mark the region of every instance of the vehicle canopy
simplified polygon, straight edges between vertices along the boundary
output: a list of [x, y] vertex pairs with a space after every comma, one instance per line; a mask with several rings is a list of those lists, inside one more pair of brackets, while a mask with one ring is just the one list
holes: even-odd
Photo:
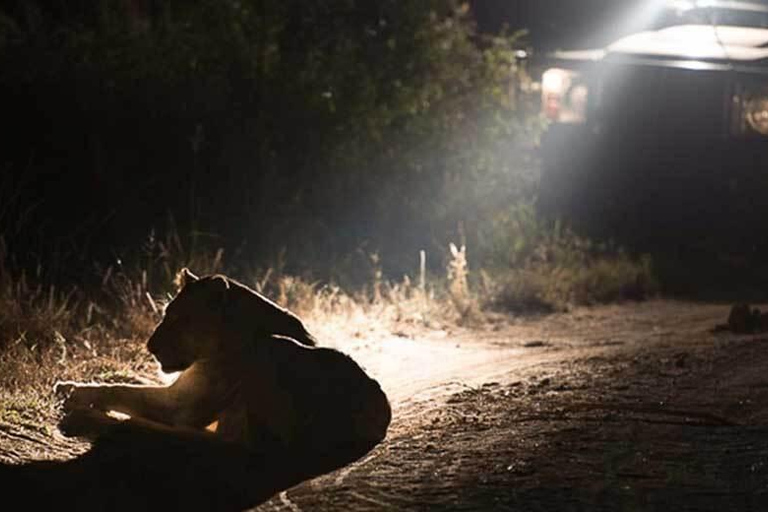
[[559, 52], [541, 75], [542, 116], [549, 122], [541, 143], [542, 175], [537, 206], [545, 217], [564, 220], [586, 235], [617, 240], [639, 250], [663, 250], [675, 255], [688, 250], [697, 257], [708, 253], [720, 268], [722, 250], [740, 252], [763, 262], [768, 254], [768, 238], [759, 236], [768, 213], [768, 143], [768, 2], [671, 2], [656, 21], [597, 50]]
[[555, 52], [550, 58], [563, 63], [581, 63], [598, 62], [608, 59], [642, 58], [665, 60], [717, 62], [757, 65], [768, 64], [768, 3], [721, 1], [676, 1], [665, 3], [648, 29], [623, 37], [604, 48], [589, 50]]

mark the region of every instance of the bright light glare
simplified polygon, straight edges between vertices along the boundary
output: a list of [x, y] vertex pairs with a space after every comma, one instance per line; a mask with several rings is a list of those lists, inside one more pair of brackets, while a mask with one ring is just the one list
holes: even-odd
[[611, 30], [617, 33], [627, 34], [648, 29], [659, 16], [663, 12], [669, 8], [670, 4], [668, 0], [645, 0], [637, 6], [620, 16], [617, 26], [611, 27]]
[[542, 79], [542, 106], [546, 116], [550, 121], [569, 123], [583, 123], [586, 119], [586, 111], [588, 92], [586, 85], [579, 83], [580, 75], [575, 71], [558, 68], [551, 68], [544, 72]]
[[111, 410], [107, 412], [107, 416], [116, 420], [120, 421], [124, 421], [130, 419], [130, 415], [115, 411]]
[[680, 0], [674, 0], [669, 3], [670, 7], [679, 11], [685, 11], [690, 10], [696, 7], [696, 3], [692, 1]]
[[673, 0], [669, 2], [669, 6], [679, 12], [683, 12], [691, 10], [698, 8], [704, 8], [717, 7], [718, 3], [716, 0]]
[[669, 6], [679, 11], [686, 11], [691, 10], [697, 8], [707, 8], [711, 7], [716, 6], [717, 2], [712, 0], [673, 0], [669, 2]]
[[568, 79], [568, 71], [557, 68], [548, 69], [543, 75], [542, 80], [542, 90], [545, 95], [555, 94], [557, 95], [561, 95], [565, 92], [566, 86], [566, 82]]

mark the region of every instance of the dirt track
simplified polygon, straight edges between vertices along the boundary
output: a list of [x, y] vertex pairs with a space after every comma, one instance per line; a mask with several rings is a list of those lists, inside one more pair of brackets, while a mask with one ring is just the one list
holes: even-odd
[[[360, 361], [381, 383], [393, 402], [394, 418], [387, 440], [359, 463], [286, 491], [258, 509], [266, 511], [377, 510], [768, 510], [768, 336], [739, 336], [710, 330], [727, 318], [728, 306], [655, 301], [648, 303], [592, 308], [536, 319], [500, 318], [478, 330], [428, 331], [417, 329], [394, 336], [375, 331], [337, 340], [336, 345]], [[87, 445], [60, 436], [51, 425], [34, 424], [21, 417], [13, 424], [0, 424], [0, 459], [19, 462], [29, 453], [48, 458], [68, 458], [87, 449]]]
[[584, 309], [539, 320], [501, 321], [485, 331], [428, 334], [412, 339], [400, 336], [369, 345], [363, 340], [345, 340], [338, 344], [359, 359], [382, 383], [394, 403], [395, 418], [387, 441], [359, 463], [285, 492], [258, 510], [600, 510], [768, 510], [768, 336], [740, 336], [709, 331], [727, 317], [729, 307], [656, 301], [642, 304]]

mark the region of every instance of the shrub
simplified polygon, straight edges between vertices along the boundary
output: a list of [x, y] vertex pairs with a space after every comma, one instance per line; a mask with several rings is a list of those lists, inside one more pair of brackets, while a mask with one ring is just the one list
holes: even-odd
[[[450, 240], [463, 239], [478, 255], [486, 247], [474, 235], [497, 208], [530, 193], [536, 176], [529, 158], [536, 124], [520, 95], [512, 95], [515, 45], [522, 44], [522, 33], [491, 37], [477, 32], [467, 3], [451, 0], [325, 0], [313, 2], [277, 0], [226, 2], [207, 0], [153, 4], [104, 0], [67, 6], [31, 0], [0, 9], [0, 111], [15, 122], [2, 132], [10, 174], [29, 191], [29, 204], [37, 205], [26, 221], [36, 228], [16, 239], [18, 257], [41, 244], [48, 253], [58, 244], [74, 240], [89, 252], [67, 262], [80, 265], [109, 259], [115, 251], [134, 246], [171, 211], [183, 232], [217, 233], [231, 263], [264, 265], [287, 248], [290, 274], [312, 273], [325, 279], [334, 274], [335, 265], [362, 246], [381, 256], [383, 274], [390, 277], [405, 274], [416, 251], [444, 252]], [[66, 175], [68, 195], [49, 177]], [[432, 272], [442, 271], [434, 257]]]
[[486, 277], [491, 291], [484, 302], [491, 307], [512, 311], [552, 311], [565, 309], [570, 306], [644, 299], [658, 291], [650, 256], [634, 257], [610, 243], [597, 243], [580, 237], [559, 223], [552, 224], [538, 219], [531, 204], [521, 204], [513, 207], [496, 219], [493, 229], [496, 250], [491, 256]]

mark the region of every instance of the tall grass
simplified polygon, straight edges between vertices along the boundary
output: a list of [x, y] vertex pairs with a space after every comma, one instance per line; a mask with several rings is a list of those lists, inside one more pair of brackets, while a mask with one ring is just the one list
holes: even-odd
[[574, 305], [586, 305], [644, 299], [657, 293], [659, 289], [650, 255], [633, 256], [610, 242], [597, 243], [579, 236], [560, 223], [550, 224], [537, 217], [531, 205], [517, 205], [496, 218], [493, 231], [497, 248], [488, 270], [481, 275], [488, 292], [483, 300], [486, 306], [513, 312], [542, 312], [562, 310]]
[[[37, 361], [45, 364], [82, 358], [116, 357], [122, 359], [135, 356], [161, 317], [165, 305], [179, 289], [176, 279], [179, 268], [188, 267], [201, 274], [225, 272], [297, 313], [313, 325], [376, 325], [382, 328], [393, 328], [397, 324], [432, 326], [455, 321], [462, 316], [472, 300], [467, 283], [464, 253], [457, 250], [447, 276], [427, 280], [424, 269], [414, 265], [421, 281], [416, 286], [408, 275], [396, 282], [384, 279], [376, 254], [370, 256], [374, 269], [367, 285], [355, 290], [344, 290], [337, 285], [285, 274], [280, 265], [241, 272], [228, 272], [223, 249], [191, 250], [177, 233], [173, 232], [161, 239], [151, 235], [133, 261], [117, 261], [109, 266], [95, 266], [95, 279], [84, 279], [85, 285], [73, 285], [63, 291], [48, 283], [41, 268], [33, 275], [13, 267], [5, 244], [0, 238], [0, 354], [14, 354], [11, 359], [21, 362]], [[23, 381], [7, 372], [0, 378], [0, 385], [14, 385]]]
[[501, 220], [496, 229], [507, 233], [506, 253], [498, 253], [499, 260], [485, 270], [469, 268], [471, 258], [466, 246], [449, 245], [443, 275], [428, 274], [425, 250], [414, 256], [413, 272], [396, 280], [386, 279], [381, 269], [381, 261], [376, 253], [368, 255], [369, 279], [367, 285], [352, 290], [330, 283], [287, 274], [280, 263], [268, 267], [244, 270], [228, 266], [223, 249], [202, 250], [192, 237], [183, 237], [173, 230], [162, 237], [150, 236], [139, 252], [128, 260], [94, 268], [97, 279], [84, 279], [85, 284], [62, 289], [47, 283], [40, 265], [33, 274], [13, 267], [7, 245], [0, 239], [0, 387], [6, 391], [36, 385], [42, 396], [57, 378], [110, 380], [155, 379], [158, 371], [142, 346], [161, 317], [165, 305], [179, 289], [176, 280], [178, 269], [186, 266], [201, 274], [225, 272], [299, 314], [323, 340], [341, 335], [358, 336], [374, 331], [398, 332], [455, 325], [472, 326], [483, 322], [486, 309], [500, 309], [515, 313], [563, 310], [574, 304], [588, 304], [645, 298], [657, 289], [649, 258], [635, 259], [612, 246], [589, 243], [560, 226], [545, 226], [524, 208]]
[[79, 312], [82, 298], [75, 287], [64, 290], [58, 289], [53, 285], [42, 285], [42, 268], [38, 265], [35, 274], [30, 276], [25, 270], [15, 273], [8, 267], [9, 257], [7, 246], [4, 238], [0, 238], [0, 350], [11, 344], [23, 344], [28, 347], [33, 347], [39, 344], [57, 343], [63, 335], [76, 331], [80, 326]]

